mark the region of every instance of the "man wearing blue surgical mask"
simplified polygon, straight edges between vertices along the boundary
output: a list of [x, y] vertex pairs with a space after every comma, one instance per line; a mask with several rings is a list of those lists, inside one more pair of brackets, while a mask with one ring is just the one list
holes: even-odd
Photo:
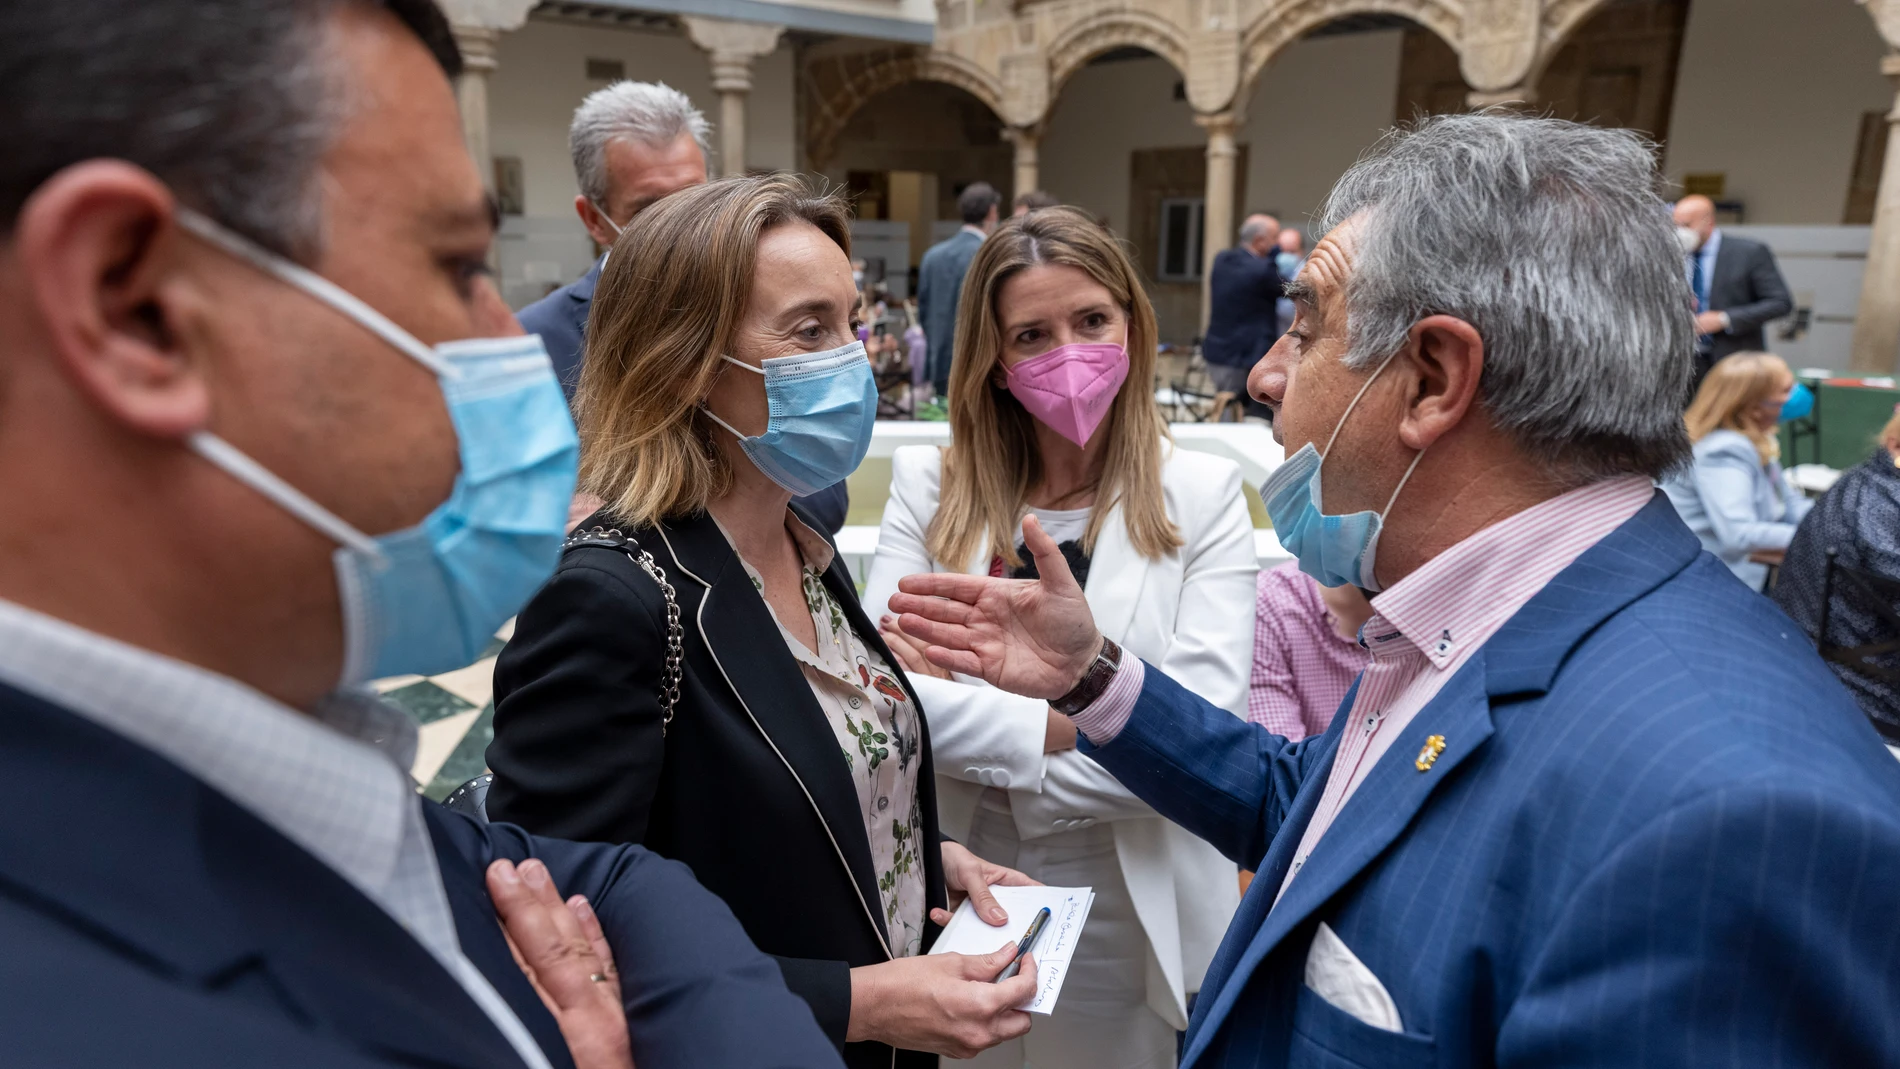
[[0, 827], [0, 1033], [19, 1064], [598, 1066], [836, 1064], [828, 1043], [772, 966], [684, 869], [633, 848], [579, 846], [467, 820], [417, 798], [408, 778], [415, 727], [355, 684], [374, 674], [436, 671], [466, 659], [551, 571], [573, 482], [574, 432], [539, 340], [521, 334], [484, 273], [494, 216], [463, 144], [450, 78], [461, 66], [446, 21], [429, 1], [70, 0], [0, 9], [0, 134], [17, 147], [0, 161], [0, 801], [12, 818]]
[[1050, 703], [1073, 720], [1085, 751], [1135, 795], [1257, 873], [1210, 967], [1185, 1038], [1182, 1069], [1294, 1065], [1673, 1066], [1726, 1062], [1817, 1067], [1900, 1063], [1891, 1017], [1900, 978], [1887, 886], [1900, 882], [1900, 769], [1805, 639], [1701, 547], [1653, 482], [1689, 452], [1678, 402], [1690, 378], [1695, 326], [1656, 189], [1653, 148], [1629, 132], [1506, 114], [1443, 116], [1388, 135], [1339, 180], [1324, 211], [1324, 235], [1292, 289], [1296, 323], [1252, 373], [1251, 392], [1272, 407], [1289, 457], [1260, 488], [1277, 535], [1313, 578], [1374, 593], [1359, 639], [1370, 661], [1324, 733], [1293, 742], [1228, 715], [1103, 638], [1059, 553], [1030, 521], [1024, 527], [1043, 578], [1034, 584], [939, 573], [906, 577], [890, 604], [935, 664]]

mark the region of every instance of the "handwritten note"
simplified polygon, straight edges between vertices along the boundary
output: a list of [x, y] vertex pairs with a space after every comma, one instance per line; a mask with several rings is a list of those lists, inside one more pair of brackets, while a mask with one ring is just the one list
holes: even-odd
[[1019, 1008], [1036, 1013], [1052, 1013], [1094, 898], [1091, 887], [1009, 887], [997, 885], [990, 889], [1010, 917], [1003, 926], [992, 926], [977, 916], [967, 900], [961, 905], [935, 943], [930, 953], [992, 954], [1006, 943], [1018, 942], [1039, 910], [1046, 907], [1052, 912], [1049, 923], [1031, 953], [1037, 965], [1039, 985], [1036, 995]]

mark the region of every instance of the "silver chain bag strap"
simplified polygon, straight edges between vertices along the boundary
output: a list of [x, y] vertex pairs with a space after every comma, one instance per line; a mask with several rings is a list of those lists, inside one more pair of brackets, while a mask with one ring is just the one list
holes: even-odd
[[585, 531], [577, 530], [566, 539], [562, 551], [588, 545], [620, 549], [656, 583], [664, 599], [666, 611], [667, 645], [662, 684], [658, 695], [663, 709], [662, 732], [663, 738], [674, 715], [679, 697], [683, 665], [683, 628], [675, 590], [650, 552], [618, 529], [607, 529], [597, 526]]

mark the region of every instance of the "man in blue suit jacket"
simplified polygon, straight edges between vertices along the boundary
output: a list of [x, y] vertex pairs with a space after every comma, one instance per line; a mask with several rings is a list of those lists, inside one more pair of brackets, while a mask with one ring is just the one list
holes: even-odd
[[[725, 907], [680, 867], [637, 848], [560, 842], [451, 814], [414, 792], [415, 724], [355, 682], [370, 670], [414, 673], [495, 627], [553, 566], [573, 429], [483, 268], [495, 228], [479, 172], [465, 150], [452, 82], [462, 65], [447, 21], [430, 1], [69, 0], [0, 13], [0, 95], [16, 107], [23, 148], [0, 162], [0, 654], [0, 1063], [33, 1067], [452, 1066], [488, 1069], [839, 1066], [836, 1049]], [[500, 536], [482, 528], [473, 496], [513, 503]], [[96, 69], [80, 100], [47, 72]], [[341, 107], [326, 86], [377, 106]]]
[[1201, 348], [1210, 376], [1218, 389], [1245, 396], [1247, 375], [1278, 338], [1278, 303], [1284, 288], [1276, 257], [1280, 225], [1274, 217], [1258, 213], [1247, 218], [1240, 229], [1238, 246], [1218, 251], [1211, 266], [1209, 281], [1209, 318]]
[[[1207, 975], [1187, 1034], [1183, 1066], [1851, 1066], [1900, 1064], [1900, 954], [1891, 889], [1900, 885], [1900, 768], [1791, 622], [1701, 550], [1651, 481], [1688, 452], [1676, 402], [1690, 375], [1694, 328], [1646, 146], [1627, 133], [1517, 116], [1460, 115], [1392, 135], [1341, 179], [1327, 207], [1327, 234], [1294, 286], [1296, 326], [1254, 373], [1253, 391], [1274, 406], [1290, 459], [1262, 490], [1282, 540], [1311, 575], [1376, 591], [1361, 638], [1372, 660], [1326, 733], [1294, 744], [1220, 711], [1102, 639], [1058, 553], [1031, 521], [1024, 530], [1045, 579], [1024, 584], [964, 576], [910, 576], [892, 605], [936, 661], [1071, 713], [1087, 752], [1137, 795], [1258, 872]], [[1324, 503], [1315, 454], [1325, 446]]]
[[956, 319], [964, 278], [977, 250], [998, 221], [1001, 196], [986, 182], [974, 182], [958, 195], [958, 208], [963, 225], [956, 234], [930, 247], [920, 260], [918, 300], [919, 316], [926, 340], [928, 372], [938, 396], [947, 398], [953, 356]]

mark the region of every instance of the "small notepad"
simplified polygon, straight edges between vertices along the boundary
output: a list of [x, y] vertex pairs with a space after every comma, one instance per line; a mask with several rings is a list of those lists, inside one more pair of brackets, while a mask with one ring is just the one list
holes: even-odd
[[1034, 997], [1018, 1008], [1035, 1013], [1052, 1014], [1078, 940], [1095, 897], [1090, 887], [996, 886], [989, 888], [1010, 918], [1003, 926], [992, 926], [977, 916], [968, 900], [961, 904], [929, 953], [992, 954], [1005, 944], [1019, 942], [1037, 913], [1046, 906], [1052, 912], [1048, 925], [1031, 954], [1037, 964], [1039, 985]]

